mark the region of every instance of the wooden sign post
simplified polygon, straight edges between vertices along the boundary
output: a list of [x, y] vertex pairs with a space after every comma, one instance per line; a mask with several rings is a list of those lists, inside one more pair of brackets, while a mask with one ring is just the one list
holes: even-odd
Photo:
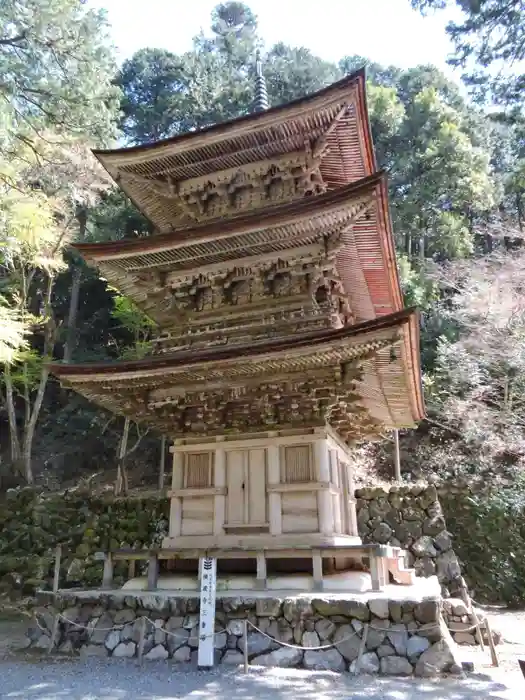
[[211, 668], [214, 664], [214, 639], [215, 615], [216, 593], [216, 559], [207, 557], [200, 559], [199, 565], [200, 581], [200, 609], [199, 630], [198, 653], [198, 668]]

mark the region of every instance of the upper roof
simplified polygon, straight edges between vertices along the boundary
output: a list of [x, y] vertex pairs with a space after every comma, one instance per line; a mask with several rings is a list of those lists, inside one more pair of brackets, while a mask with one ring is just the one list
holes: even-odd
[[[240, 169], [248, 169], [270, 163], [277, 167], [304, 166], [304, 157], [319, 156], [320, 173], [326, 189], [333, 189], [375, 173], [376, 164], [367, 111], [365, 89], [365, 73], [362, 69], [318, 92], [287, 104], [149, 144], [114, 150], [98, 150], [93, 153], [146, 217], [162, 232], [193, 224], [185, 206], [181, 205], [179, 194], [186, 196], [203, 185], [212, 174], [223, 173], [223, 183]], [[172, 192], [175, 184], [177, 196]]]

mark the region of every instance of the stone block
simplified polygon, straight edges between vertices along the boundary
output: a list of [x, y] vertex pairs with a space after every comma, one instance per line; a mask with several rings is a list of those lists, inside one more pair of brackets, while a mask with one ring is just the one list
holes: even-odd
[[420, 656], [415, 667], [415, 675], [422, 677], [433, 677], [448, 671], [455, 662], [455, 660], [448, 642], [444, 638], [431, 646]]
[[388, 640], [391, 643], [395, 650], [397, 655], [406, 657], [407, 653], [408, 633], [405, 624], [397, 623], [392, 625], [387, 633]]
[[319, 636], [316, 631], [306, 631], [302, 634], [301, 645], [304, 647], [313, 647], [320, 646], [321, 644]]
[[[248, 655], [250, 656], [263, 654], [264, 652], [269, 651], [272, 645], [272, 640], [265, 635], [258, 632], [249, 632], [247, 641], [248, 651]], [[239, 651], [243, 652], [244, 648], [244, 635], [240, 637], [239, 636], [237, 644]]]
[[304, 667], [311, 670], [320, 670], [343, 671], [346, 669], [346, 663], [342, 655], [334, 648], [330, 649], [324, 650], [308, 650], [304, 652], [303, 663]]
[[287, 647], [281, 647], [268, 654], [257, 656], [251, 661], [252, 665], [258, 666], [294, 667], [299, 665], [303, 657], [303, 652], [300, 650]]
[[389, 604], [387, 599], [381, 598], [376, 599], [368, 600], [368, 606], [371, 612], [374, 616], [383, 620], [389, 618]]
[[262, 598], [260, 599], [256, 599], [255, 603], [255, 607], [256, 615], [262, 617], [277, 617], [281, 614], [282, 600], [280, 599], [268, 599]]
[[158, 644], [152, 648], [146, 655], [145, 653], [144, 659], [149, 660], [163, 660], [167, 659], [169, 655], [167, 650], [162, 644]]
[[393, 532], [392, 528], [385, 522], [382, 521], [372, 532], [372, 537], [374, 541], [380, 544], [387, 544], [392, 536]]
[[308, 600], [301, 598], [288, 598], [284, 600], [282, 605], [284, 618], [289, 622], [294, 623], [300, 621], [306, 617], [311, 617], [314, 613], [312, 605]]
[[434, 545], [433, 538], [427, 535], [424, 535], [419, 538], [412, 544], [411, 548], [414, 554], [418, 557], [434, 557], [437, 555], [437, 551]]
[[380, 620], [375, 628], [372, 624], [369, 628], [366, 642], [366, 646], [367, 650], [375, 650], [382, 644], [385, 639], [386, 635], [386, 628], [390, 626], [388, 620]]
[[294, 640], [293, 632], [290, 626], [283, 617], [278, 619], [273, 620], [268, 628], [267, 633], [269, 636], [277, 640], [288, 643], [292, 643]]
[[136, 644], [131, 641], [129, 642], [121, 642], [113, 651], [113, 656], [121, 658], [131, 658], [135, 656], [136, 650]]
[[417, 635], [414, 635], [409, 638], [407, 645], [407, 655], [410, 661], [413, 663], [418, 659], [420, 655], [430, 647], [430, 643], [428, 639]]
[[379, 646], [376, 651], [377, 655], [381, 658], [385, 657], [386, 656], [391, 656], [396, 654], [395, 649], [387, 642]]
[[244, 657], [242, 653], [238, 651], [232, 649], [228, 649], [224, 655], [221, 662], [222, 664], [231, 665], [239, 665], [244, 663]]
[[237, 636], [242, 636], [244, 632], [244, 624], [242, 620], [232, 620], [228, 622], [227, 628], [229, 633]]
[[414, 616], [416, 620], [424, 624], [436, 622], [437, 623], [439, 619], [440, 605], [438, 600], [428, 599], [430, 600], [424, 600], [416, 605], [414, 609]]
[[121, 634], [120, 630], [111, 630], [107, 635], [105, 640], [104, 645], [109, 651], [113, 651], [116, 647], [121, 641]]
[[342, 616], [343, 618], [356, 619], [366, 623], [370, 618], [370, 611], [366, 603], [359, 601], [335, 599], [328, 600], [326, 599], [313, 599], [312, 604], [315, 610], [323, 617], [329, 617]]
[[104, 644], [106, 637], [108, 633], [113, 627], [113, 619], [108, 613], [104, 613], [104, 614], [100, 616], [91, 633], [90, 638], [90, 644]]
[[172, 657], [173, 661], [181, 663], [189, 662], [191, 657], [191, 649], [187, 646], [181, 646], [174, 651]]
[[411, 676], [413, 673], [413, 667], [406, 657], [399, 656], [386, 656], [381, 659], [380, 666], [381, 673], [384, 675], [407, 676]]
[[335, 633], [333, 641], [336, 645], [337, 650], [342, 654], [345, 659], [352, 661], [357, 658], [359, 651], [361, 640], [351, 625], [343, 624]]
[[453, 551], [449, 550], [438, 555], [436, 562], [437, 570], [437, 574], [440, 581], [451, 581], [457, 578], [461, 577], [461, 571], [458, 559]]
[[353, 661], [350, 666], [350, 672], [354, 673], [356, 672], [366, 674], [378, 674], [380, 667], [380, 662], [376, 652], [367, 652], [362, 655], [361, 659]]
[[115, 624], [125, 624], [134, 621], [136, 617], [135, 611], [130, 608], [125, 608], [115, 612], [114, 620]]
[[337, 628], [335, 624], [329, 619], [323, 618], [315, 622], [315, 629], [319, 636], [322, 641], [330, 640], [333, 636]]
[[214, 638], [214, 648], [217, 649], [221, 650], [225, 648], [226, 649], [228, 636], [226, 632], [221, 632], [217, 634], [216, 634]]

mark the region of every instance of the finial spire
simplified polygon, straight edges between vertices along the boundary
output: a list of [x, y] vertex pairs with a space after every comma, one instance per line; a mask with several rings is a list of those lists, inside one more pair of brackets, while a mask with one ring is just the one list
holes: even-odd
[[255, 96], [253, 109], [255, 113], [265, 111], [269, 107], [266, 83], [262, 70], [262, 64], [260, 52], [258, 49], [256, 55], [256, 68], [255, 91]]

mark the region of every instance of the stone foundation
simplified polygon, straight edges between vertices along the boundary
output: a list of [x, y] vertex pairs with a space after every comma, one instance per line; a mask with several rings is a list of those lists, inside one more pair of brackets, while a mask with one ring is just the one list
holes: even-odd
[[[234, 665], [243, 664], [244, 634], [243, 620], [247, 620], [268, 636], [248, 626], [248, 656], [251, 665], [291, 667], [355, 672], [359, 656], [359, 673], [430, 676], [460, 671], [454, 655], [455, 645], [442, 621], [442, 602], [440, 597], [394, 600], [375, 594], [354, 597], [318, 594], [287, 597], [221, 597], [217, 598], [215, 647], [216, 663]], [[55, 595], [41, 594], [41, 606], [35, 610], [39, 625], [33, 623], [27, 633], [29, 648], [49, 649], [57, 612], [63, 614], [56, 631], [54, 648], [57, 652], [87, 656], [142, 657], [146, 660], [169, 660], [173, 662], [196, 662], [198, 642], [199, 598], [121, 591], [108, 593], [64, 591]], [[301, 649], [281, 646], [275, 640], [307, 648]], [[330, 646], [319, 651], [307, 647]]]

